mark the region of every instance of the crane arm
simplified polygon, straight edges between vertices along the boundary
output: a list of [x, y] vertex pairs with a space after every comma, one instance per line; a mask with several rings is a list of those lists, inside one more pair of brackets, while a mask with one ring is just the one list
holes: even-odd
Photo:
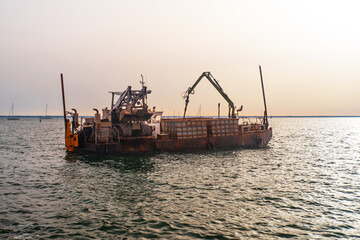
[[214, 77], [212, 76], [210, 72], [209, 71], [207, 75], [206, 73], [206, 77], [210, 82], [222, 96], [228, 103], [230, 108], [233, 109], [235, 109], [235, 106], [231, 99], [229, 98], [227, 94], [223, 91], [221, 87]]
[[214, 78], [210, 72], [203, 72], [201, 75], [193, 85], [192, 87], [188, 88], [188, 89], [184, 94], [183, 96], [185, 100], [184, 118], [185, 118], [187, 107], [187, 106], [189, 102], [189, 96], [190, 94], [194, 94], [194, 90], [195, 88], [202, 79], [202, 78], [206, 77], [209, 81], [220, 94], [228, 103], [229, 105], [229, 117], [235, 118], [235, 106], [233, 102], [232, 101], [222, 89], [220, 85], [216, 79]]

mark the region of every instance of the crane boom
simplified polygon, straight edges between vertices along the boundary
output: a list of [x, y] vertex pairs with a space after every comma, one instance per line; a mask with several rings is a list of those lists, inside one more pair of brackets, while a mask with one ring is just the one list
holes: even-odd
[[212, 75], [210, 72], [203, 72], [197, 80], [193, 85], [194, 86], [189, 87], [187, 91], [184, 93], [183, 98], [186, 99], [185, 102], [184, 116], [183, 117], [185, 118], [187, 107], [187, 106], [189, 102], [189, 98], [190, 94], [194, 94], [194, 90], [195, 88], [198, 84], [204, 77], [208, 79], [210, 83], [211, 83], [224, 99], [228, 102], [229, 106], [229, 117], [235, 118], [236, 117], [235, 112], [235, 106], [233, 102], [232, 101], [223, 90], [218, 82]]

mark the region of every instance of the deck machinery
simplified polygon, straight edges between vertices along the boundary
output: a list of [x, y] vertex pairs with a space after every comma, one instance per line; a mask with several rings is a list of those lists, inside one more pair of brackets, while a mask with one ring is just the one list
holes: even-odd
[[[147, 100], [147, 94], [151, 94], [151, 90], [147, 90], [147, 87], [143, 85], [141, 90], [132, 90], [130, 85], [124, 92], [111, 92], [112, 94], [111, 110], [107, 113], [105, 108], [102, 113], [105, 114], [110, 118], [112, 125], [112, 133], [114, 137], [148, 136], [150, 136], [152, 132], [151, 127], [145, 123], [154, 113], [148, 109]], [[113, 103], [114, 95], [120, 95], [116, 103]]]
[[[147, 101], [147, 95], [152, 91], [142, 84], [142, 90], [133, 90], [129, 85], [126, 90], [122, 92], [109, 92], [112, 94], [111, 109], [106, 108], [102, 109], [102, 117], [98, 110], [94, 108], [95, 113], [93, 117], [89, 117], [81, 118], [79, 124], [79, 118], [76, 109], [72, 109], [72, 112], [66, 111], [64, 89], [63, 93], [64, 117], [66, 130], [65, 134], [67, 151], [73, 152], [82, 149], [97, 152], [140, 152], [154, 150], [154, 143], [153, 128], [147, 123], [154, 113], [148, 108]], [[68, 114], [72, 117], [71, 124], [67, 116]], [[62, 89], [63, 87], [63, 77], [61, 73]], [[118, 96], [118, 100], [114, 103], [115, 96]]]
[[[63, 99], [65, 130], [65, 143], [67, 151], [74, 152], [81, 150], [99, 153], [131, 153], [148, 152], [157, 150], [164, 151], [190, 151], [235, 148], [255, 148], [266, 147], [272, 136], [272, 129], [268, 127], [267, 111], [261, 69], [259, 65], [265, 110], [261, 123], [239, 123], [236, 113], [242, 110], [242, 106], [237, 111], [234, 104], [223, 90], [216, 79], [208, 72], [204, 72], [197, 80], [183, 95], [185, 101], [184, 118], [161, 119], [161, 112], [155, 112], [155, 108], [151, 111], [147, 104], [147, 95], [151, 93], [144, 84], [144, 80], [140, 82], [142, 86], [141, 90], [134, 90], [129, 86], [122, 92], [112, 92], [111, 107], [102, 109], [102, 117], [97, 109], [93, 109], [95, 112], [94, 117], [79, 118], [76, 108], [70, 112], [66, 112], [63, 78], [61, 73], [61, 80], [63, 95]], [[190, 94], [194, 94], [194, 89], [203, 78], [207, 78], [229, 105], [229, 113], [228, 118], [216, 117], [218, 118], [185, 118]], [[72, 121], [68, 120], [67, 115], [71, 115]], [[117, 101], [113, 102], [116, 95], [118, 97]]]

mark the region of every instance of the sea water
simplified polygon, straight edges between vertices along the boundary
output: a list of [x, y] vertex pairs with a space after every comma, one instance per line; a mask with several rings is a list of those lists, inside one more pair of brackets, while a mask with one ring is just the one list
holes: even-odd
[[273, 128], [273, 138], [265, 149], [202, 152], [196, 153], [158, 153], [142, 155], [118, 156], [114, 155], [66, 154], [64, 146], [64, 123], [60, 117], [40, 121], [36, 118], [22, 118], [18, 121], [9, 121], [5, 118], [0, 118], [0, 239], [148, 239], [154, 238], [165, 239], [271, 239], [288, 238], [309, 239], [360, 238], [360, 118], [270, 118], [270, 124]]

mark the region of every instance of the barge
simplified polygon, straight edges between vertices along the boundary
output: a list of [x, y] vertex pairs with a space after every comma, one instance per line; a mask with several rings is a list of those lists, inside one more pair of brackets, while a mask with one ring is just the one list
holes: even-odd
[[[269, 127], [261, 68], [259, 65], [265, 110], [260, 123], [251, 123], [244, 120], [241, 124], [237, 113], [241, 111], [243, 107], [236, 109], [234, 104], [224, 92], [216, 79], [208, 72], [204, 72], [193, 85], [183, 95], [185, 102], [184, 114], [182, 118], [163, 118], [162, 113], [148, 107], [147, 102], [147, 96], [151, 93], [141, 80], [142, 89], [133, 91], [131, 85], [124, 92], [112, 92], [111, 107], [102, 109], [102, 114], [96, 109], [93, 117], [80, 117], [75, 108], [70, 112], [66, 111], [63, 75], [61, 77], [65, 130], [65, 144], [67, 152], [76, 152], [81, 151], [108, 154], [117, 154], [140, 153], [159, 151], [164, 152], [184, 152], [214, 150], [248, 148], [263, 148], [268, 144], [272, 136], [272, 128]], [[209, 117], [185, 117], [190, 95], [194, 93], [194, 89], [203, 78], [206, 78], [229, 104], [229, 110], [228, 117]], [[114, 97], [118, 97], [117, 102]]]

